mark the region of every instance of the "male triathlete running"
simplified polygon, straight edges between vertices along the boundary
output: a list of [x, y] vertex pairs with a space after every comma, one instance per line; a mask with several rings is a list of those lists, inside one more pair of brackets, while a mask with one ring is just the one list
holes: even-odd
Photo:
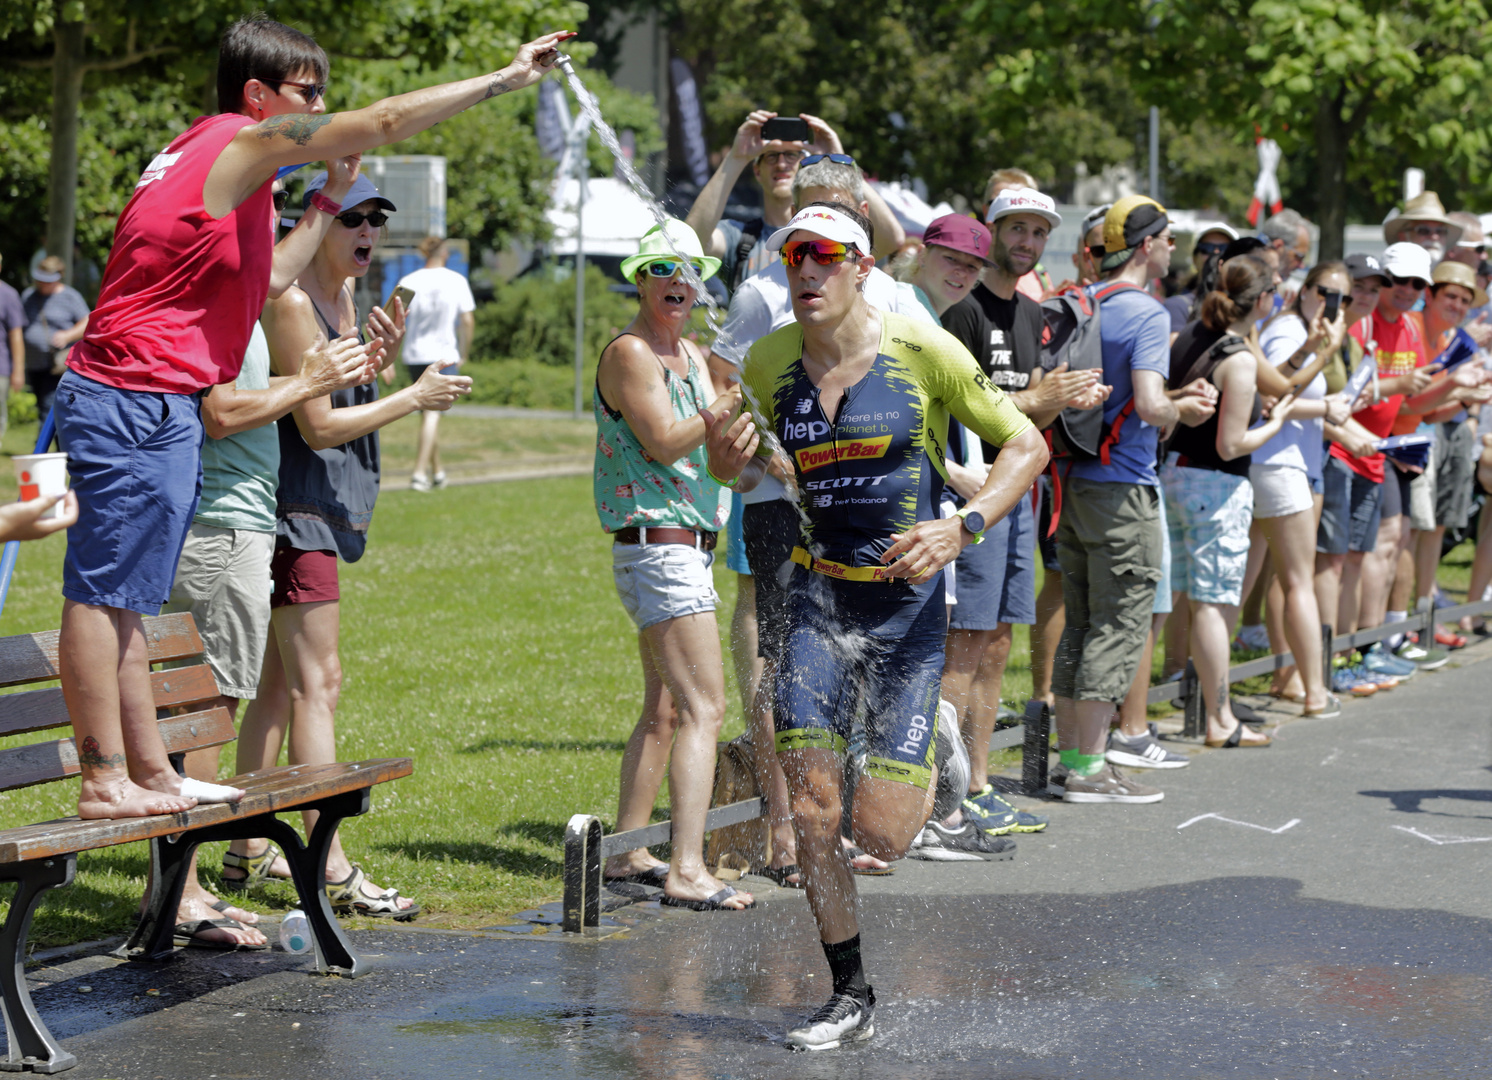
[[[855, 842], [878, 858], [899, 859], [932, 813], [940, 763], [937, 706], [946, 628], [942, 569], [1022, 497], [1048, 460], [1044, 442], [1029, 421], [987, 379], [958, 340], [939, 328], [869, 307], [860, 290], [871, 269], [869, 223], [859, 213], [835, 204], [806, 205], [770, 242], [786, 262], [796, 322], [761, 338], [747, 356], [742, 379], [763, 429], [775, 432], [793, 463], [807, 520], [788, 588], [788, 635], [775, 690], [776, 743], [788, 782], [804, 882], [833, 978], [833, 994], [825, 1006], [786, 1035], [794, 1049], [827, 1049], [872, 1037], [874, 997], [862, 970], [855, 883], [838, 838], [844, 758], [852, 721], [863, 701], [868, 754], [852, 800]], [[997, 465], [957, 517], [938, 520], [949, 414], [1002, 450]], [[720, 482], [750, 489], [761, 480], [770, 452], [749, 412], [710, 418], [709, 469]]]

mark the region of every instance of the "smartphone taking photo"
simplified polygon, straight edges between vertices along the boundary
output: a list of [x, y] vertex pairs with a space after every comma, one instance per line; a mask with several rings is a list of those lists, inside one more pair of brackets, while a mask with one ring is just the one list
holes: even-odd
[[761, 130], [761, 137], [766, 141], [794, 141], [807, 143], [812, 141], [812, 133], [808, 122], [798, 117], [774, 117], [764, 123]]

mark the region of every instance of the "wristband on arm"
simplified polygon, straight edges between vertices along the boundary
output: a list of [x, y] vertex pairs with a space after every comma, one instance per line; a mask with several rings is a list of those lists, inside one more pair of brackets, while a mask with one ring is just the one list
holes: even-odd
[[309, 205], [334, 217], [342, 212], [341, 204], [333, 201], [324, 195], [319, 189], [310, 196]]
[[728, 480], [722, 479], [715, 475], [707, 463], [706, 468], [707, 474], [711, 480], [724, 487], [730, 488], [734, 488], [739, 481], [739, 476]]

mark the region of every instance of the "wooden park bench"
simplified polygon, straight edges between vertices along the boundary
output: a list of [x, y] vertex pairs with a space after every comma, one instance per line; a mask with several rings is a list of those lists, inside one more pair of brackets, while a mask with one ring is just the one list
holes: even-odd
[[[239, 804], [205, 804], [182, 813], [141, 818], [86, 820], [70, 817], [0, 831], [0, 879], [18, 882], [0, 937], [0, 998], [8, 1037], [8, 1056], [0, 1062], [0, 1071], [58, 1072], [77, 1064], [75, 1056], [61, 1049], [35, 1010], [24, 977], [26, 941], [36, 904], [45, 891], [73, 882], [78, 852], [149, 839], [153, 884], [144, 915], [123, 950], [131, 959], [161, 960], [173, 954], [173, 933], [187, 865], [198, 844], [265, 836], [280, 846], [291, 866], [300, 904], [311, 924], [318, 970], [356, 977], [367, 969], [338, 925], [323, 888], [328, 847], [340, 820], [368, 812], [372, 785], [410, 775], [413, 761], [400, 757], [351, 763], [267, 769], [237, 777], [230, 783], [249, 792]], [[151, 664], [198, 661], [190, 666], [153, 671], [151, 677], [163, 740], [179, 770], [185, 752], [228, 744], [236, 738], [231, 716], [215, 703], [220, 693], [202, 655], [202, 642], [189, 613], [144, 619]], [[66, 737], [0, 750], [0, 791], [61, 780], [80, 774], [74, 739]], [[57, 679], [57, 631], [0, 638], [0, 688]], [[69, 727], [70, 721], [59, 687], [18, 692], [0, 698], [0, 736]], [[321, 815], [307, 843], [278, 814], [316, 809]]]

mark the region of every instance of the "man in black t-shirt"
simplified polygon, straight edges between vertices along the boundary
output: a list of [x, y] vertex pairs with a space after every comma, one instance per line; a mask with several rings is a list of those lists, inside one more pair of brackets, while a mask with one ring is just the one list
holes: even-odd
[[[955, 565], [956, 602], [951, 609], [941, 696], [959, 711], [960, 726], [972, 760], [970, 799], [989, 816], [984, 826], [993, 832], [1032, 832], [1044, 828], [1047, 820], [1018, 810], [996, 794], [987, 777], [988, 747], [999, 709], [1000, 690], [1015, 623], [1032, 624], [1035, 616], [1035, 521], [1031, 500], [1023, 499], [1004, 519], [987, 530], [983, 544], [966, 546]], [[1043, 318], [1041, 306], [1017, 290], [1017, 281], [1038, 263], [1051, 229], [1061, 222], [1052, 199], [1029, 187], [1002, 190], [987, 211], [992, 237], [986, 280], [942, 316], [943, 327], [964, 343], [985, 372], [1038, 427], [1047, 427], [1069, 403], [1086, 408], [1102, 402], [1107, 393], [1099, 384], [1102, 371], [1067, 372], [1064, 366], [1045, 374], [1040, 367]], [[982, 476], [998, 451], [981, 442], [981, 460], [963, 462]]]

